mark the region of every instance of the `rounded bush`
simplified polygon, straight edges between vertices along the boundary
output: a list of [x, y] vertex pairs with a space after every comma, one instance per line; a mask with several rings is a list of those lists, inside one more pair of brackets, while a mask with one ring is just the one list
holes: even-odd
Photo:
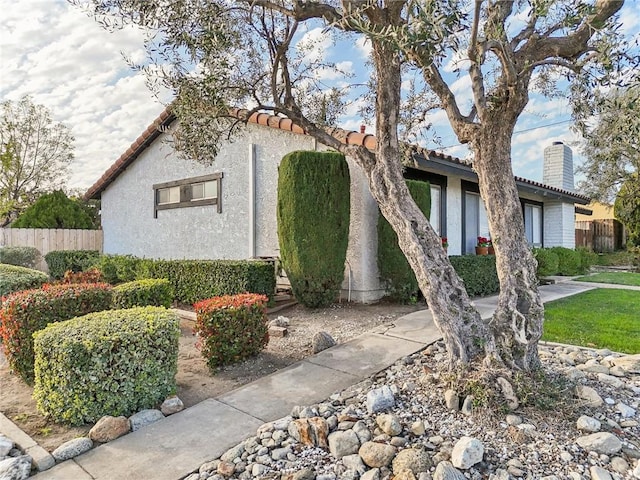
[[268, 299], [265, 295], [247, 294], [216, 297], [199, 302], [194, 305], [197, 315], [196, 325], [194, 329], [200, 339], [199, 347], [208, 365], [212, 371], [220, 366], [236, 362], [257, 354], [261, 351], [268, 342], [268, 320], [266, 314], [266, 304]]
[[32, 288], [36, 288], [43, 284], [48, 280], [48, 276], [44, 273], [40, 271], [18, 266], [10, 265], [0, 264], [0, 297], [11, 293]]
[[37, 267], [42, 257], [40, 251], [34, 247], [20, 246], [6, 246], [1, 248], [0, 249], [0, 264], [6, 264], [24, 267], [33, 269]]
[[584, 247], [579, 247], [575, 249], [579, 253], [580, 259], [580, 274], [588, 273], [592, 265], [596, 263], [598, 257], [596, 253], [589, 249]]
[[9, 365], [13, 371], [28, 383], [32, 383], [34, 358], [33, 347], [33, 333], [45, 328], [48, 324], [66, 320], [95, 311], [108, 310], [112, 303], [112, 295], [111, 286], [106, 284], [62, 284], [60, 285], [46, 285], [42, 288], [37, 290], [28, 290], [14, 293], [4, 298], [0, 311], [0, 333]]
[[143, 409], [152, 408], [176, 390], [177, 359], [180, 330], [178, 316], [174, 312], [158, 307], [139, 308], [98, 312], [51, 325], [34, 334], [35, 366], [34, 398], [39, 411], [55, 421], [77, 425], [96, 421], [104, 415], [126, 416]]
[[537, 274], [538, 278], [555, 275], [559, 272], [559, 257], [557, 253], [549, 249], [536, 248], [532, 251], [538, 263]]
[[145, 279], [124, 283], [118, 286], [113, 289], [113, 306], [118, 309], [129, 308], [139, 306], [163, 306], [168, 308], [173, 301], [174, 295], [173, 288], [167, 279]]
[[100, 255], [98, 251], [90, 250], [62, 250], [49, 252], [45, 256], [45, 260], [48, 266], [49, 273], [53, 279], [62, 279], [67, 271], [80, 272], [89, 268], [96, 260]]
[[559, 260], [558, 267], [558, 274], [560, 275], [571, 276], [581, 274], [581, 258], [579, 252], [563, 247], [553, 247], [549, 249], [557, 255]]

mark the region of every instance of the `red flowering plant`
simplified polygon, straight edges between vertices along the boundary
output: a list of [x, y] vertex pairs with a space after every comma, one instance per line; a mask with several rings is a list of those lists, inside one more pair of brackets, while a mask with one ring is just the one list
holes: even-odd
[[199, 338], [197, 345], [211, 370], [223, 365], [236, 362], [257, 354], [265, 347], [269, 340], [268, 331], [268, 320], [266, 314], [266, 307], [268, 299], [265, 295], [246, 293], [244, 294], [220, 296], [201, 301], [194, 305], [197, 316], [196, 324], [194, 329]]
[[444, 249], [445, 249], [449, 246], [447, 237], [441, 237], [441, 244]]
[[491, 240], [491, 239], [485, 237], [479, 236], [477, 238], [477, 246], [480, 247], [489, 247], [492, 245]]

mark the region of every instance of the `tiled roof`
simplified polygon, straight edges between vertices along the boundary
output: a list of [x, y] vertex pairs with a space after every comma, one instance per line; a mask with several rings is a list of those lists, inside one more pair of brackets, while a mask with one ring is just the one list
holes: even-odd
[[[159, 116], [132, 144], [100, 178], [85, 192], [85, 198], [98, 198], [101, 193], [162, 133], [163, 129], [169, 126], [176, 118], [167, 107]], [[253, 113], [246, 121], [259, 125], [303, 135], [307, 134], [304, 129], [294, 123], [291, 119], [267, 113]], [[336, 128], [332, 128], [328, 132], [343, 143], [349, 145], [361, 145], [371, 150], [376, 150], [376, 139], [374, 135]], [[515, 181], [588, 202], [589, 197], [573, 192], [516, 176]], [[416, 147], [416, 151], [428, 158], [440, 159], [455, 165], [469, 167], [469, 164], [455, 157], [432, 150], [426, 150]], [[229, 114], [238, 118], [246, 118], [250, 111], [243, 109], [232, 109]]]

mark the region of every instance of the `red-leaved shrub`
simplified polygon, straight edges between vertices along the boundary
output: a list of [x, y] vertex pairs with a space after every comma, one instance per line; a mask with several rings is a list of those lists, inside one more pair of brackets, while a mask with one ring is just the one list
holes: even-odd
[[102, 283], [95, 284], [77, 284], [45, 285], [41, 289], [27, 290], [11, 294], [5, 297], [0, 308], [0, 334], [8, 361], [12, 370], [28, 383], [33, 382], [34, 368], [33, 333], [42, 329], [51, 323], [67, 320], [93, 312], [111, 309], [112, 300], [112, 286]]
[[268, 320], [266, 314], [266, 305], [269, 299], [264, 295], [247, 293], [237, 295], [216, 297], [199, 302], [194, 305], [197, 315], [195, 330], [199, 337], [198, 345], [209, 367], [213, 370], [217, 367], [236, 362], [257, 354], [265, 347], [269, 340], [268, 331]]

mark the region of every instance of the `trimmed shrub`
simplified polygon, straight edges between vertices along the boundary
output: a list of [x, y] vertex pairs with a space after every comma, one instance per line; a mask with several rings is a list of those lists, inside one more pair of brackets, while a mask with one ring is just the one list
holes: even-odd
[[0, 249], [0, 264], [6, 264], [34, 269], [36, 268], [41, 259], [41, 254], [39, 250], [34, 247], [18, 246], [6, 246], [1, 248]]
[[580, 274], [588, 273], [592, 265], [594, 265], [597, 261], [597, 254], [591, 250], [587, 248], [583, 247], [577, 247], [576, 250], [580, 257]]
[[248, 292], [252, 292], [265, 295], [271, 299], [275, 292], [275, 266], [271, 263], [260, 261], [204, 260], [155, 260], [151, 262], [146, 261], [147, 275], [152, 278], [165, 278], [171, 283], [177, 301], [190, 304], [209, 298], [222, 295], [232, 295]]
[[18, 266], [4, 264], [0, 264], [0, 297], [10, 293], [31, 288], [36, 288], [42, 285], [48, 280], [48, 276], [44, 273], [40, 271]]
[[282, 265], [291, 283], [293, 294], [305, 306], [314, 308], [328, 305], [335, 301], [344, 278], [346, 254], [348, 242], [350, 214], [350, 181], [348, 165], [343, 155], [335, 152], [319, 152], [297, 151], [286, 155], [279, 166], [277, 212], [278, 235]]
[[109, 309], [112, 303], [112, 295], [111, 286], [104, 284], [76, 284], [64, 285], [46, 285], [41, 289], [18, 292], [5, 297], [0, 310], [0, 335], [4, 344], [5, 353], [11, 369], [29, 384], [33, 379], [33, 365], [34, 359], [32, 334], [44, 328], [49, 324], [66, 320], [89, 313]]
[[559, 259], [558, 270], [559, 275], [573, 276], [581, 273], [581, 258], [580, 253], [574, 250], [563, 247], [551, 247], [549, 250], [557, 254]]
[[534, 248], [533, 253], [538, 263], [537, 270], [537, 275], [539, 278], [548, 276], [557, 275], [559, 268], [559, 258], [556, 252], [549, 249], [538, 248]]
[[105, 254], [98, 257], [92, 266], [101, 272], [106, 282], [115, 285], [122, 283], [134, 281], [149, 277], [148, 265], [151, 260], [143, 259], [130, 255], [115, 255]]
[[[383, 216], [379, 214], [377, 229], [378, 233], [378, 266], [381, 279], [385, 285], [390, 297], [396, 301], [407, 302], [416, 299], [419, 292], [418, 284], [415, 275], [398, 245], [398, 238], [391, 226]], [[431, 200], [429, 183], [424, 181], [406, 180], [407, 186], [411, 195], [418, 207], [428, 219], [430, 215], [430, 206]]]
[[145, 279], [124, 283], [113, 288], [113, 306], [117, 309], [124, 309], [139, 306], [158, 306], [169, 307], [173, 301], [174, 295], [173, 288], [167, 279]]
[[54, 324], [34, 334], [35, 366], [35, 378], [34, 397], [39, 411], [57, 422], [64, 422], [76, 425], [96, 421], [105, 415], [118, 416], [128, 416], [142, 409], [152, 408], [176, 390], [176, 382], [178, 347], [180, 331], [178, 315], [158, 306], [123, 310], [115, 310], [93, 313], [85, 316]]
[[96, 269], [91, 269], [81, 272], [75, 272], [69, 271], [65, 272], [63, 279], [62, 278], [61, 283], [68, 284], [91, 283], [100, 283], [104, 281], [101, 272]]
[[61, 279], [67, 271], [80, 272], [89, 268], [96, 260], [100, 254], [98, 251], [88, 250], [67, 250], [63, 251], [51, 251], [44, 256], [49, 269], [49, 274], [55, 279]]
[[457, 273], [464, 282], [467, 293], [472, 297], [491, 295], [498, 293], [500, 288], [495, 261], [495, 256], [491, 255], [484, 255], [480, 256], [474, 255], [466, 255], [462, 256], [454, 256], [448, 257]]
[[249, 294], [216, 297], [194, 304], [197, 315], [195, 330], [200, 339], [199, 347], [209, 367], [212, 371], [220, 366], [236, 362], [257, 354], [265, 347], [269, 340], [268, 331], [268, 320], [266, 314], [267, 297], [263, 295]]

